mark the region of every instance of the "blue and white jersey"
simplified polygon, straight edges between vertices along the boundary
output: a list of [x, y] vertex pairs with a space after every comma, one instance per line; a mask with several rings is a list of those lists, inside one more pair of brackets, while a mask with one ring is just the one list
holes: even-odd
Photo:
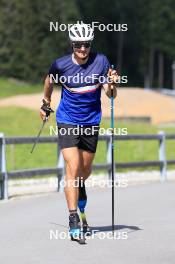
[[108, 59], [102, 54], [90, 53], [88, 61], [82, 65], [75, 64], [72, 59], [72, 54], [62, 57], [54, 61], [49, 71], [50, 79], [52, 76], [52, 80], [58, 80], [62, 87], [61, 98], [59, 105], [56, 112], [56, 121], [60, 123], [79, 125], [99, 125], [101, 118], [101, 82], [105, 83], [107, 75], [110, 65]]

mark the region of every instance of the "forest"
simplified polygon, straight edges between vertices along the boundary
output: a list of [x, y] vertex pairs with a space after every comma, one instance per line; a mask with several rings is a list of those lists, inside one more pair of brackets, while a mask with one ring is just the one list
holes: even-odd
[[[175, 60], [175, 0], [154, 0], [116, 1], [110, 2], [106, 0], [101, 1], [97, 0], [88, 1], [76, 0], [16, 0], [0, 0], [0, 77], [11, 77], [30, 82], [38, 83], [42, 82], [53, 60], [66, 54], [71, 52], [70, 44], [68, 38], [68, 31], [64, 25], [73, 24], [79, 21], [90, 24], [94, 23], [95, 36], [92, 47], [93, 51], [105, 54], [121, 76], [127, 76], [128, 83], [123, 85], [132, 87], [159, 88], [165, 88], [172, 89], [172, 65]], [[59, 30], [53, 30], [53, 25], [57, 28]], [[100, 31], [97, 25], [100, 25]]]

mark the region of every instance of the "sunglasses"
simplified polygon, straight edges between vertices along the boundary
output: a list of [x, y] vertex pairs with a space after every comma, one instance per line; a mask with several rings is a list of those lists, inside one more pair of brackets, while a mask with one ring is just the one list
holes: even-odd
[[91, 47], [91, 42], [73, 42], [72, 44], [73, 48], [77, 48], [80, 49], [83, 45], [86, 49], [87, 48]]

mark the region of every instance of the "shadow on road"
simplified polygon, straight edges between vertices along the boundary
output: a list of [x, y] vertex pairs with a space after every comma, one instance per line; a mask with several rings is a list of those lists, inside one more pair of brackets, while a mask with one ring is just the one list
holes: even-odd
[[[117, 230], [126, 229], [130, 231], [127, 233], [136, 232], [134, 231], [144, 230], [136, 226], [120, 225], [115, 225], [114, 228], [114, 230]], [[90, 229], [96, 233], [97, 232], [108, 232], [112, 230], [111, 227], [112, 226], [91, 226]]]
[[[120, 225], [115, 225], [114, 228], [114, 230], [118, 230], [127, 229], [128, 234], [129, 233], [137, 231], [144, 230], [136, 226]], [[95, 232], [93, 233], [104, 232], [108, 232], [112, 231], [112, 230], [111, 226], [90, 226], [91, 231]], [[50, 222], [50, 224], [56, 225], [60, 227], [68, 229], [68, 226], [67, 226], [57, 223]]]

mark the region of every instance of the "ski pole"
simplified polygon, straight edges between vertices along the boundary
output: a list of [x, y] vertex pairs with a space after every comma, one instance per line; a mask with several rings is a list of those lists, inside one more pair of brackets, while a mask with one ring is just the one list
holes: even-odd
[[[113, 92], [114, 88], [113, 84], [112, 83], [111, 86], [111, 170], [112, 178], [111, 176], [112, 180], [112, 232], [114, 236], [114, 228], [115, 230], [114, 223], [114, 178], [115, 168], [114, 151], [114, 90]], [[114, 65], [111, 65], [112, 70], [114, 69]]]
[[42, 125], [39, 131], [34, 143], [32, 148], [30, 152], [32, 154], [35, 148], [35, 147], [39, 140], [40, 135], [44, 127], [44, 126], [48, 119], [48, 117], [46, 117], [43, 121]]
[[41, 127], [36, 138], [33, 146], [30, 153], [33, 153], [34, 150], [37, 143], [38, 143], [40, 135], [43, 129], [45, 124], [48, 120], [51, 113], [55, 113], [54, 112], [50, 106], [50, 101], [49, 103], [44, 99], [42, 100], [43, 104], [41, 108], [41, 110], [45, 112], [45, 119], [44, 117], [43, 122]]

